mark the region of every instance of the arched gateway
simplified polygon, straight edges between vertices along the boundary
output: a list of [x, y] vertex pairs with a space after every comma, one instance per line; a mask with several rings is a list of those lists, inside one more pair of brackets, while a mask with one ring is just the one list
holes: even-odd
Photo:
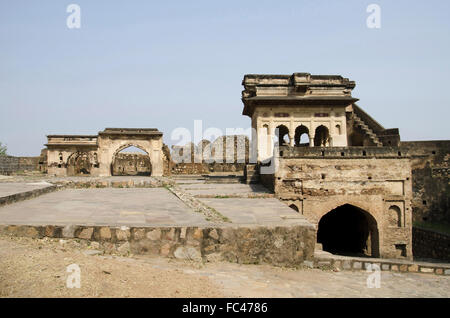
[[138, 176], [140, 170], [147, 171], [153, 176], [162, 176], [163, 172], [162, 132], [154, 128], [107, 128], [96, 135], [47, 135], [48, 141], [46, 145], [48, 150], [48, 173], [59, 176], [74, 175], [109, 176], [113, 174], [113, 164], [119, 152], [131, 146], [137, 147], [148, 155], [144, 158], [133, 158], [136, 162], [136, 171]]
[[377, 222], [373, 216], [368, 212], [355, 206], [349, 204], [345, 204], [330, 211], [321, 218], [318, 225], [317, 242], [322, 244], [323, 250], [336, 254], [359, 256], [366, 256], [379, 257], [379, 238]]

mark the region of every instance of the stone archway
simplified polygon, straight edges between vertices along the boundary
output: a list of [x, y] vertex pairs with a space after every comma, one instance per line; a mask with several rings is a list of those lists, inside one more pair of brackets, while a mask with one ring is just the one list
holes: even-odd
[[334, 209], [323, 215], [318, 224], [317, 242], [322, 244], [323, 250], [334, 254], [338, 254], [356, 256], [364, 256], [379, 257], [379, 236], [377, 223], [374, 217], [368, 212], [355, 206], [348, 204], [344, 204]]
[[309, 131], [307, 127], [303, 125], [299, 125], [295, 130], [295, 136], [294, 138], [295, 142], [295, 146], [309, 146], [310, 144], [310, 142]]
[[326, 126], [322, 125], [321, 125], [317, 127], [315, 131], [314, 142], [314, 146], [317, 147], [325, 147], [330, 145], [330, 135], [329, 130]]
[[289, 133], [289, 129], [284, 125], [280, 125], [275, 128], [278, 130], [278, 142], [279, 146], [289, 145], [290, 144]]
[[76, 152], [71, 154], [67, 160], [67, 176], [71, 176], [90, 175], [92, 166], [91, 160], [89, 152]]
[[[110, 166], [111, 176], [121, 176], [125, 175], [132, 176], [151, 176], [152, 172], [152, 164], [149, 152], [142, 146], [137, 143], [128, 143], [121, 146], [113, 153]], [[141, 153], [130, 153], [122, 152], [129, 148], [136, 148], [142, 151]]]

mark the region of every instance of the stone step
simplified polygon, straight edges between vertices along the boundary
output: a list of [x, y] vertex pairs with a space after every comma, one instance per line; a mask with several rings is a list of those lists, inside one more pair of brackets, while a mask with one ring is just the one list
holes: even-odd
[[383, 145], [382, 144], [378, 138], [378, 137], [366, 123], [354, 113], [353, 112], [353, 117], [354, 121], [369, 137], [376, 146], [380, 147]]

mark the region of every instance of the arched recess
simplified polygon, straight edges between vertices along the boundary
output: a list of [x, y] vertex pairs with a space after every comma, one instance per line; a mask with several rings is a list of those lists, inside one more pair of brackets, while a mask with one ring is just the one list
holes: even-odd
[[321, 125], [317, 127], [315, 131], [314, 142], [314, 146], [319, 147], [324, 147], [329, 145], [330, 139], [329, 129], [326, 127], [322, 125]]
[[391, 205], [388, 212], [389, 225], [391, 226], [394, 226], [401, 227], [402, 225], [401, 209], [396, 205]]
[[79, 151], [80, 152], [75, 152], [70, 155], [67, 160], [67, 175], [69, 176], [90, 175], [92, 166], [90, 154], [89, 152], [85, 152]]
[[295, 146], [309, 146], [310, 143], [309, 130], [306, 126], [302, 125], [299, 125], [295, 130], [294, 140], [295, 142]]
[[379, 235], [377, 222], [373, 216], [368, 212], [356, 206], [348, 204], [344, 204], [334, 209], [323, 215], [318, 224], [317, 242], [322, 244], [323, 250], [335, 254], [358, 256], [364, 256], [379, 257]]
[[279, 146], [289, 145], [289, 129], [284, 125], [280, 125], [276, 127], [276, 129], [278, 132], [278, 140]]
[[[110, 167], [112, 176], [125, 175], [129, 175], [150, 176], [152, 173], [152, 165], [149, 152], [143, 147], [138, 144], [134, 143], [129, 143], [119, 147], [113, 154]], [[127, 149], [131, 149], [136, 148], [142, 151], [140, 152], [128, 152]]]

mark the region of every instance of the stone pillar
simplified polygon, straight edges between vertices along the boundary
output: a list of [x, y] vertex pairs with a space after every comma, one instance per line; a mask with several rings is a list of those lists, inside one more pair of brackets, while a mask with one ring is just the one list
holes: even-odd
[[290, 131], [289, 133], [290, 145], [292, 147], [296, 146], [295, 145], [295, 141], [294, 139], [295, 135], [294, 133]]
[[310, 141], [309, 145], [310, 147], [314, 147], [314, 141], [315, 135], [315, 131], [310, 131], [309, 137]]

